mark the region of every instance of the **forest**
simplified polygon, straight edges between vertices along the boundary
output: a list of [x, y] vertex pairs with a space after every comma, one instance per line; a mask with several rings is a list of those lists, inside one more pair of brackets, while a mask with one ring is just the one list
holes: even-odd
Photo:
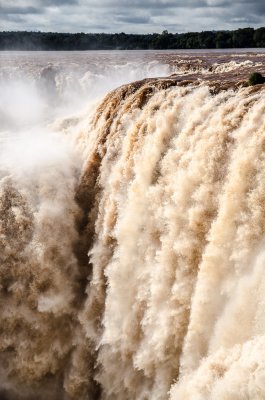
[[48, 32], [6, 31], [0, 32], [0, 50], [115, 50], [166, 49], [210, 49], [233, 48], [246, 48], [265, 47], [265, 27], [255, 28], [242, 28], [231, 31], [211, 31], [180, 33], [169, 33], [166, 29], [162, 33], [142, 34], [137, 34], [115, 33], [111, 34], [101, 33], [62, 33]]

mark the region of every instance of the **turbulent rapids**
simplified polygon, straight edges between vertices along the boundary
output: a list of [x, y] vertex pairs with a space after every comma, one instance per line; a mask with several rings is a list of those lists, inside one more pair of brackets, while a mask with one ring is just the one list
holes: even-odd
[[[265, 251], [265, 85], [248, 87], [239, 79], [236, 65], [221, 76], [203, 78], [203, 74], [186, 76], [175, 72], [170, 77], [146, 79], [122, 86], [110, 92], [91, 114], [59, 121], [53, 126], [57, 134], [51, 137], [42, 131], [37, 135], [16, 136], [9, 140], [2, 136], [0, 160], [0, 398], [11, 400], [59, 399], [78, 400], [261, 400], [265, 398]], [[63, 140], [75, 131], [74, 139]]]

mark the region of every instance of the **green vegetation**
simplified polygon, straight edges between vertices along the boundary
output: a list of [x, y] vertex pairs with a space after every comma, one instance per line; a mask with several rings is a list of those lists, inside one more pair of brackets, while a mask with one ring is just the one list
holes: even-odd
[[265, 28], [260, 28], [256, 29], [250, 28], [245, 28], [232, 31], [206, 31], [198, 33], [194, 32], [187, 33], [175, 34], [164, 31], [160, 34], [156, 33], [150, 34], [129, 34], [121, 33], [109, 34], [99, 33], [95, 34], [91, 33], [76, 33], [72, 34], [68, 33], [38, 32], [0, 32], [0, 50], [98, 50], [96, 49], [105, 50], [119, 49], [123, 50], [142, 49], [199, 49], [232, 48], [265, 47]]
[[257, 84], [261, 84], [265, 83], [265, 77], [263, 77], [260, 73], [256, 72], [253, 73], [249, 76], [248, 83], [251, 87], [252, 86]]

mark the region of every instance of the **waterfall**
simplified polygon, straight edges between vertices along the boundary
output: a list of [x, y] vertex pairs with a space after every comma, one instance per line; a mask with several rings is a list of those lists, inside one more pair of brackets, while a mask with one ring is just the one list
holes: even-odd
[[51, 136], [44, 132], [15, 137], [0, 149], [0, 397], [9, 399], [130, 400], [236, 400], [265, 398], [265, 312], [264, 243], [265, 221], [265, 115], [264, 86], [244, 87], [221, 81], [190, 81], [174, 77], [151, 78], [122, 86], [110, 92], [89, 116], [84, 115], [70, 128], [77, 131], [71, 144], [62, 138], [67, 130], [67, 124], [57, 124], [57, 133]]

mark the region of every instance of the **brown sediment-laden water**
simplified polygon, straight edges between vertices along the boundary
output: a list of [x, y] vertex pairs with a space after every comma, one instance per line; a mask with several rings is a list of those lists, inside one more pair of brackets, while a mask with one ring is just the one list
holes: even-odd
[[[12, 90], [21, 94], [25, 88], [18, 75], [28, 73], [28, 105], [18, 119], [15, 113], [19, 108], [8, 94], [0, 104], [0, 118], [3, 122], [0, 138], [0, 397], [8, 399], [95, 400], [240, 400], [265, 398], [265, 293], [264, 265], [265, 210], [265, 85], [247, 86], [246, 81], [251, 72], [265, 72], [264, 53], [211, 53], [196, 54], [167, 52], [147, 55], [138, 71], [129, 56], [123, 55], [126, 64], [118, 63], [107, 53], [109, 73], [118, 70], [115, 86], [122, 69], [129, 82], [131, 76], [145, 79], [119, 86], [95, 104], [92, 100], [103, 93], [97, 89], [104, 71], [95, 71], [96, 60], [89, 61], [84, 69], [84, 53], [70, 72], [56, 57], [43, 61], [40, 54], [38, 67], [25, 55], [24, 64], [11, 70], [14, 55], [0, 72], [19, 83]], [[71, 96], [77, 106], [76, 97], [87, 95], [90, 105], [82, 104], [83, 112], [69, 114], [72, 84], [76, 80], [76, 92]], [[159, 79], [149, 73], [154, 66]], [[30, 110], [33, 106], [36, 111], [33, 120]], [[89, 73], [94, 79], [84, 83]], [[51, 108], [51, 98], [58, 99]]]

